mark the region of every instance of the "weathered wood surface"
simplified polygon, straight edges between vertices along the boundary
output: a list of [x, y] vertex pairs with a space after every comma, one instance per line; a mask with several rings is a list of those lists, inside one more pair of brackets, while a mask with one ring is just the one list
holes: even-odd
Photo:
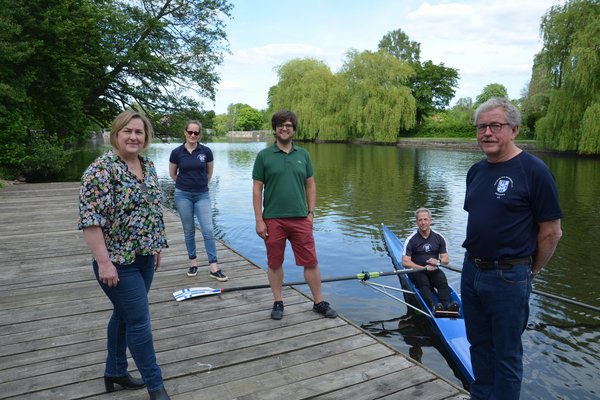
[[[239, 291], [176, 302], [171, 292], [189, 286], [237, 286], [267, 283], [265, 272], [222, 243], [217, 243], [220, 265], [230, 278], [229, 282], [219, 283], [209, 278], [205, 259], [199, 251], [201, 267], [196, 278], [185, 276], [187, 261], [179, 219], [167, 210], [165, 217], [170, 248], [164, 250], [161, 270], [156, 275], [150, 295], [154, 340], [166, 387], [174, 400], [193, 399], [411, 399], [463, 399], [466, 393], [383, 343], [343, 318], [325, 319], [311, 311], [312, 302], [295, 289], [285, 288], [285, 317], [280, 322], [269, 319], [272, 300], [270, 290]], [[90, 255], [77, 226], [78, 183], [9, 185], [0, 191], [0, 398], [21, 399], [147, 399], [145, 390], [104, 393], [102, 377], [104, 368], [106, 324], [112, 307], [93, 278]], [[130, 370], [135, 371], [135, 364], [130, 359]]]

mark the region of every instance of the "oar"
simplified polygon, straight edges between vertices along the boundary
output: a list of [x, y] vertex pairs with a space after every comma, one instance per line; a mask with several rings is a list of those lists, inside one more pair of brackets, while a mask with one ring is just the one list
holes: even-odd
[[415, 293], [411, 291], [405, 290], [400, 288], [392, 287], [387, 285], [383, 285], [378, 283], [362, 281], [361, 283], [399, 302], [430, 318], [433, 318], [433, 316], [417, 307], [416, 307], [401, 299], [387, 292], [386, 289], [412, 294], [414, 295]]
[[[195, 287], [179, 290], [173, 293], [173, 295], [177, 301], [181, 301], [196, 297], [212, 295], [234, 291], [271, 288], [269, 284], [262, 284], [260, 285], [255, 285], [235, 287], [216, 288], [204, 287]], [[357, 279], [362, 281], [366, 281], [372, 278], [377, 278], [385, 276], [404, 274], [425, 270], [427, 268], [422, 268], [420, 269], [411, 269], [389, 272], [364, 272], [354, 275], [338, 277], [326, 278], [322, 279], [321, 282], [331, 282]], [[294, 282], [283, 283], [283, 286], [296, 286], [306, 284], [305, 280], [304, 281]]]
[[[547, 293], [534, 289], [533, 288], [532, 293], [550, 298], [556, 300], [561, 301], [573, 305], [588, 309], [593, 311], [600, 312], [600, 307], [598, 307], [591, 305], [575, 300], [561, 296], [553, 294]], [[462, 269], [460, 269], [446, 265], [437, 265], [456, 272], [462, 273]]]

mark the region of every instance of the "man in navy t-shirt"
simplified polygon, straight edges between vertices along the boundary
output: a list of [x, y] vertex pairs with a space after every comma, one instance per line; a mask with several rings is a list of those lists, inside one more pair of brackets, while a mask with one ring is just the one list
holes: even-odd
[[519, 399], [523, 368], [521, 335], [526, 327], [529, 315], [529, 298], [532, 288], [532, 281], [552, 256], [562, 234], [560, 220], [563, 215], [559, 204], [556, 183], [548, 167], [539, 159], [517, 147], [514, 142], [522, 119], [519, 112], [507, 99], [493, 98], [482, 104], [476, 111], [475, 118], [478, 144], [487, 158], [471, 166], [467, 174], [464, 208], [468, 213], [467, 233], [463, 246], [466, 250], [461, 281], [461, 297], [475, 380], [470, 389], [472, 399]]
[[[432, 220], [430, 210], [426, 208], [419, 208], [415, 213], [418, 230], [406, 239], [402, 259], [403, 267], [417, 269], [427, 267], [426, 271], [413, 272], [409, 276], [432, 311], [440, 311], [445, 310], [458, 312], [459, 308], [457, 303], [451, 301], [451, 292], [444, 272], [438, 268], [438, 264], [447, 265], [449, 260], [446, 241], [444, 237], [430, 228]], [[436, 289], [440, 302], [434, 301], [432, 289]]]

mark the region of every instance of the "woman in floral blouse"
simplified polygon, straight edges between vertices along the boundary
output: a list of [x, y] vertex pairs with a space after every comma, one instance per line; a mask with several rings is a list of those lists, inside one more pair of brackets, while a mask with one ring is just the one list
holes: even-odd
[[[110, 140], [112, 148], [94, 161], [83, 174], [80, 195], [80, 214], [79, 229], [83, 229], [83, 236], [94, 257], [93, 269], [100, 286], [115, 307], [108, 324], [107, 341], [107, 356], [104, 377], [106, 392], [114, 392], [116, 384], [128, 389], [137, 389], [147, 386], [151, 399], [169, 399], [164, 387], [160, 368], [157, 363], [153, 345], [147, 293], [151, 285], [154, 273], [160, 267], [160, 249], [167, 247], [163, 218], [161, 194], [155, 169], [151, 160], [139, 153], [151, 143], [152, 126], [146, 117], [133, 110], [128, 110], [116, 117], [111, 127]], [[143, 379], [133, 378], [127, 370], [126, 348], [128, 348]]]

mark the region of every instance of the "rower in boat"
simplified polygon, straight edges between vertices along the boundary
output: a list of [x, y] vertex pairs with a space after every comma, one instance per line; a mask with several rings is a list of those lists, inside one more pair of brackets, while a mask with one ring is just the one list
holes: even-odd
[[418, 229], [406, 239], [402, 259], [402, 264], [405, 268], [418, 269], [427, 268], [427, 270], [410, 274], [410, 278], [419, 291], [427, 305], [436, 316], [456, 316], [459, 311], [459, 304], [451, 299], [451, 291], [444, 272], [438, 268], [438, 264], [445, 265], [449, 263], [446, 240], [441, 234], [431, 230], [432, 219], [430, 210], [426, 208], [420, 208], [415, 211], [416, 222]]
[[[466, 337], [465, 327], [460, 297], [450, 286], [451, 298], [458, 306], [458, 312], [443, 312], [435, 313], [427, 306], [421, 293], [409, 276], [415, 274], [414, 269], [406, 268], [401, 262], [404, 251], [404, 245], [388, 227], [382, 226], [384, 240], [395, 269], [402, 271], [411, 270], [411, 272], [399, 275], [401, 286], [398, 290], [404, 293], [406, 302], [381, 290], [382, 293], [399, 301], [420, 315], [424, 315], [450, 356], [453, 364], [456, 368], [452, 367], [456, 375], [461, 381], [466, 390], [474, 380], [469, 351], [469, 343]], [[433, 290], [432, 297], [437, 300], [437, 292]]]

